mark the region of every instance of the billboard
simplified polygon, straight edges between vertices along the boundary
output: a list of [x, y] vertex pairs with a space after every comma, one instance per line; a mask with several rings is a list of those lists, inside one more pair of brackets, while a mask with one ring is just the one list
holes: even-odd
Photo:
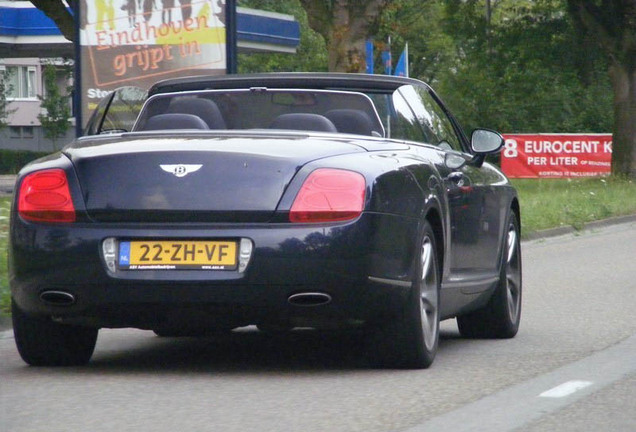
[[207, 74], [224, 74], [226, 70], [225, 0], [82, 0], [80, 4], [79, 38], [80, 42], [81, 92], [82, 117], [84, 124], [92, 111], [103, 97], [114, 89], [125, 86], [135, 86], [146, 90], [154, 83], [162, 79], [180, 76]]
[[600, 176], [609, 175], [611, 170], [612, 134], [504, 134], [505, 145], [501, 158], [501, 168], [509, 178], [567, 178]]

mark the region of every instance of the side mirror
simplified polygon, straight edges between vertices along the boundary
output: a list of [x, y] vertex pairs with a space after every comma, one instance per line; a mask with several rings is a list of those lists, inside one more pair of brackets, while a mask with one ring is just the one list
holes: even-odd
[[497, 132], [486, 129], [476, 129], [472, 132], [471, 139], [471, 148], [475, 155], [469, 164], [478, 167], [481, 167], [487, 155], [499, 152], [505, 146], [505, 139]]
[[482, 154], [484, 155], [496, 153], [502, 149], [505, 143], [503, 137], [497, 132], [486, 129], [476, 129], [472, 132], [471, 139], [471, 147], [474, 153], [478, 155]]

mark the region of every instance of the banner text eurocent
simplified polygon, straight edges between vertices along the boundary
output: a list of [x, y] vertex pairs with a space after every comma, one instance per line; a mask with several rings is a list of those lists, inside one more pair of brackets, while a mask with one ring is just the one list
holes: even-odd
[[501, 160], [503, 171], [511, 178], [549, 178], [582, 177], [608, 175], [611, 169], [612, 134], [505, 134], [505, 145]]
[[526, 140], [524, 143], [524, 149], [526, 154], [533, 153], [596, 153], [601, 152], [612, 153], [612, 141], [579, 141], [577, 140], [569, 141]]

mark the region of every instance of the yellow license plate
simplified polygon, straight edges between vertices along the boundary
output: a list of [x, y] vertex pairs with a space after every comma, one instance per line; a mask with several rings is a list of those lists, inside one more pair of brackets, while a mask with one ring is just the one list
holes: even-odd
[[237, 266], [237, 243], [233, 241], [222, 241], [212, 240], [208, 241], [194, 240], [147, 241], [134, 240], [119, 242], [119, 268], [129, 270], [160, 270], [183, 269], [218, 270], [234, 270]]

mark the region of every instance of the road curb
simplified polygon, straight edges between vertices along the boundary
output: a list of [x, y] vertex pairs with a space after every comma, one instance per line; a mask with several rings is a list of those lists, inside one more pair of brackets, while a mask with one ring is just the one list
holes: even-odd
[[545, 239], [570, 234], [582, 233], [588, 231], [626, 223], [636, 223], [636, 214], [620, 216], [590, 222], [583, 225], [582, 229], [577, 229], [572, 226], [566, 226], [550, 229], [537, 231], [523, 236], [521, 240], [529, 241]]

